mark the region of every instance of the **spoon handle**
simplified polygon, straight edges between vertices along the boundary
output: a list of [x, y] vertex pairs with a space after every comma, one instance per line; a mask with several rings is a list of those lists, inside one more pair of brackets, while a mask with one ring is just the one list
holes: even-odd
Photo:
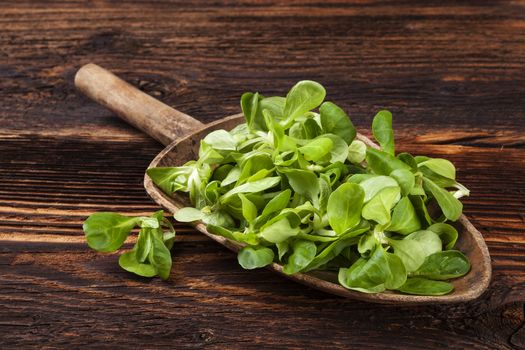
[[79, 69], [75, 77], [75, 86], [83, 93], [91, 99], [107, 108], [135, 127], [141, 130], [165, 145], [169, 144], [173, 141], [187, 135], [205, 126], [201, 122], [183, 113], [168, 106], [134, 87], [98, 65], [89, 63]]

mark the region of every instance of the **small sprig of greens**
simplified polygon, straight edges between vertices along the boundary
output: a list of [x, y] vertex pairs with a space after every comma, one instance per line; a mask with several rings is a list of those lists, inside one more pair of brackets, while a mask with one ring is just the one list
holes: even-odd
[[170, 251], [173, 245], [176, 233], [170, 221], [163, 217], [163, 210], [155, 212], [151, 217], [130, 217], [111, 212], [98, 212], [91, 215], [83, 224], [83, 228], [88, 245], [93, 249], [100, 252], [113, 252], [119, 249], [133, 229], [138, 226], [140, 230], [134, 248], [120, 255], [118, 264], [125, 270], [144, 277], [151, 277], [158, 276], [165, 280], [169, 278], [172, 262]]
[[[383, 109], [374, 118], [371, 130], [381, 149], [368, 146], [356, 138], [356, 130], [345, 112], [332, 102], [323, 102], [326, 90], [314, 81], [300, 81], [283, 97], [265, 97], [258, 93], [244, 93], [241, 98], [241, 107], [247, 122], [230, 131], [220, 130], [211, 132], [200, 143], [199, 158], [178, 167], [151, 168], [146, 172], [156, 185], [169, 195], [177, 191], [188, 193], [194, 207], [182, 208], [173, 215], [180, 222], [203, 221], [210, 232], [237, 242], [243, 247], [238, 254], [239, 264], [246, 269], [260, 268], [273, 263], [282, 264], [284, 272], [290, 274], [320, 269], [337, 271], [340, 284], [349, 289], [370, 293], [392, 290], [411, 294], [440, 295], [452, 292], [453, 286], [447, 280], [462, 276], [470, 270], [469, 260], [460, 252], [453, 249], [458, 236], [457, 230], [446, 222], [458, 220], [463, 207], [458, 198], [469, 194], [468, 190], [456, 180], [455, 166], [447, 160], [401, 153], [396, 155], [391, 113]], [[437, 214], [428, 209], [433, 206], [437, 208]]]

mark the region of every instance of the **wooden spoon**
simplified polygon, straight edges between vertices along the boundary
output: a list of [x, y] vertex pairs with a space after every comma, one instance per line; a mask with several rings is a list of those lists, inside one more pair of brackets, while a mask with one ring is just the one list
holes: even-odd
[[[106, 70], [94, 64], [87, 64], [78, 71], [75, 78], [75, 86], [90, 98], [112, 111], [131, 124], [167, 146], [155, 158], [148, 167], [179, 166], [190, 160], [198, 158], [199, 141], [212, 131], [219, 129], [229, 130], [238, 124], [244, 122], [242, 114], [233, 115], [205, 125], [189, 116], [168, 106], [135, 88]], [[345, 297], [364, 301], [388, 304], [427, 304], [464, 302], [475, 299], [485, 291], [489, 284], [491, 276], [490, 256], [486, 245], [480, 233], [463, 214], [455, 225], [460, 233], [457, 246], [470, 260], [472, 267], [468, 274], [452, 281], [455, 290], [450, 294], [442, 296], [417, 296], [400, 294], [388, 291], [376, 294], [367, 294], [345, 289], [337, 283], [336, 273], [320, 272], [297, 273], [291, 276], [283, 273], [281, 265], [274, 263], [268, 268], [295, 281], [326, 292]], [[144, 185], [149, 195], [160, 205], [173, 213], [182, 207], [191, 205], [186, 195], [176, 194], [169, 196], [163, 193], [146, 174], [144, 181]], [[196, 222], [195, 228], [217, 242], [236, 252], [241, 248], [239, 244], [226, 238], [209, 233], [202, 222]], [[370, 146], [377, 147], [371, 140], [358, 133], [357, 138]]]

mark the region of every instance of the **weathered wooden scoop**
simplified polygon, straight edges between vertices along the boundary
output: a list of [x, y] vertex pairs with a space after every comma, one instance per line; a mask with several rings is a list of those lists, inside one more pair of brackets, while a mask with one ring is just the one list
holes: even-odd
[[[219, 129], [229, 130], [244, 120], [241, 114], [230, 116], [206, 125], [187, 115], [168, 106], [133, 87], [106, 70], [94, 64], [87, 64], [78, 71], [75, 78], [75, 84], [79, 90], [98, 103], [112, 111], [128, 122], [162, 143], [167, 147], [157, 155], [148, 167], [179, 166], [188, 161], [198, 157], [199, 141], [212, 131]], [[367, 294], [346, 289], [339, 285], [335, 274], [323, 272], [298, 273], [290, 276], [284, 274], [280, 265], [274, 263], [268, 268], [291, 279], [317, 289], [340, 296], [371, 302], [394, 304], [417, 304], [452, 303], [463, 302], [474, 299], [481, 295], [487, 288], [491, 277], [490, 257], [485, 242], [479, 232], [463, 214], [456, 225], [460, 233], [457, 246], [470, 260], [472, 268], [468, 274], [452, 281], [455, 289], [451, 294], [442, 296], [415, 296], [387, 292], [376, 294]], [[188, 198], [182, 194], [167, 195], [154, 185], [149, 177], [145, 176], [144, 185], [149, 195], [160, 205], [173, 213], [182, 207], [190, 205]], [[195, 228], [217, 242], [234, 251], [238, 251], [240, 247], [237, 243], [208, 232], [204, 224], [199, 222], [195, 224]], [[377, 147], [371, 140], [358, 133], [357, 138], [369, 145]]]

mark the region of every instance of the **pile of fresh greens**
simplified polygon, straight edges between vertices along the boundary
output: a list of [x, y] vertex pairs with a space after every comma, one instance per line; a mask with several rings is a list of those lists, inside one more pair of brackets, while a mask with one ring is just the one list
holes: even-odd
[[[175, 219], [182, 222], [203, 221], [210, 232], [240, 243], [243, 247], [238, 254], [239, 264], [246, 269], [260, 268], [273, 263], [281, 264], [285, 273], [290, 274], [315, 270], [330, 270], [337, 272], [340, 284], [349, 289], [370, 293], [394, 290], [409, 294], [440, 295], [452, 292], [453, 286], [445, 281], [465, 275], [471, 269], [468, 259], [454, 248], [459, 232], [446, 221], [456, 221], [461, 215], [462, 205], [458, 198], [469, 194], [468, 190], [455, 180], [455, 167], [448, 160], [395, 152], [391, 112], [381, 111], [375, 116], [372, 126], [373, 135], [381, 147], [377, 149], [357, 140], [354, 126], [344, 111], [332, 102], [324, 102], [325, 89], [314, 81], [301, 81], [294, 86], [285, 97], [264, 97], [257, 93], [244, 93], [240, 100], [246, 122], [229, 131], [219, 130], [211, 132], [200, 142], [199, 157], [179, 167], [152, 168], [146, 172], [156, 185], [169, 195], [177, 191], [187, 192], [194, 207], [182, 208], [174, 214]], [[133, 224], [142, 223], [137, 244], [133, 250], [120, 256], [121, 267], [141, 275], [167, 277], [156, 256], [167, 252], [161, 248], [162, 238], [160, 215], [157, 219], [155, 226], [143, 218], [125, 218], [102, 223], [91, 218], [86, 222], [85, 229], [90, 246], [98, 250], [109, 251], [119, 248]], [[115, 230], [118, 240], [111, 236]]]

